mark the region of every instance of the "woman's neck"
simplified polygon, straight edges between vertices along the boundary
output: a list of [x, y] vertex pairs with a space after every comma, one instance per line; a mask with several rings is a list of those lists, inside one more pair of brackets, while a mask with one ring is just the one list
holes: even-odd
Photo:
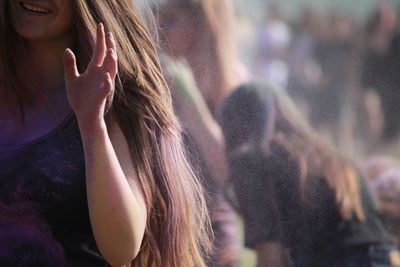
[[28, 59], [25, 61], [26, 65], [27, 76], [33, 80], [33, 92], [38, 92], [45, 93], [49, 90], [53, 90], [56, 88], [60, 88], [64, 87], [64, 77], [63, 56], [64, 50], [72, 45], [72, 39], [68, 38], [60, 39], [56, 41], [31, 41], [27, 43]]

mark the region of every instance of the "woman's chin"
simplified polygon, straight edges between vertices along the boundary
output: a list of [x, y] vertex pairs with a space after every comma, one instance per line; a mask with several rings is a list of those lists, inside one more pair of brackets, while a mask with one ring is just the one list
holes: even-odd
[[24, 39], [30, 40], [33, 41], [37, 41], [45, 39], [45, 33], [44, 35], [43, 31], [35, 30], [31, 28], [23, 27], [19, 27], [15, 29], [18, 35]]

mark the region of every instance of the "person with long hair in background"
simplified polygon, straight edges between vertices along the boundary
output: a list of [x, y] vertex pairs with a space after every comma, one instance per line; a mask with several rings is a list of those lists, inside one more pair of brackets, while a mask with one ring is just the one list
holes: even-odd
[[[202, 187], [188, 164], [181, 142], [181, 129], [173, 112], [170, 92], [161, 72], [154, 43], [140, 17], [133, 1], [83, 0], [70, 1], [52, 0], [30, 1], [0, 0], [0, 194], [1, 208], [11, 209], [13, 215], [32, 210], [35, 220], [30, 224], [20, 215], [9, 221], [15, 229], [19, 223], [26, 229], [35, 228], [34, 235], [45, 234], [38, 239], [27, 236], [20, 246], [8, 248], [9, 255], [0, 254], [0, 259], [15, 259], [13, 265], [19, 266], [19, 259], [32, 257], [37, 250], [34, 240], [38, 240], [37, 246], [46, 247], [43, 240], [49, 240], [59, 248], [48, 254], [48, 262], [57, 262], [57, 266], [135, 266], [172, 267], [205, 266], [204, 258], [210, 252], [209, 221]], [[1, 219], [2, 227], [8, 221]], [[0, 212], [1, 216], [11, 212]], [[8, 235], [7, 240], [14, 240]]]
[[160, 37], [163, 50], [170, 59], [165, 60], [163, 68], [169, 74], [174, 105], [178, 116], [186, 130], [186, 143], [192, 152], [192, 164], [198, 167], [200, 175], [204, 180], [205, 187], [210, 195], [209, 207], [215, 239], [214, 243], [215, 251], [207, 266], [240, 266], [240, 247], [235, 214], [230, 204], [226, 199], [224, 189], [227, 173], [223, 136], [218, 121], [218, 117], [221, 106], [226, 95], [240, 85], [245, 78], [245, 71], [238, 62], [235, 47], [233, 30], [234, 24], [234, 10], [232, 1], [226, 0], [203, 0], [199, 1], [181, 0], [167, 0], [159, 6], [160, 32]]
[[286, 266], [290, 264], [288, 252], [293, 266], [312, 267], [316, 266], [333, 267], [358, 266], [398, 266], [400, 262], [400, 255], [377, 210], [371, 193], [364, 178], [352, 164], [327, 144], [309, 127], [286, 94], [282, 91], [258, 85], [249, 84], [239, 88], [228, 97], [222, 110], [222, 123], [230, 169], [230, 177], [245, 225], [245, 237], [246, 245], [256, 250], [259, 266]]

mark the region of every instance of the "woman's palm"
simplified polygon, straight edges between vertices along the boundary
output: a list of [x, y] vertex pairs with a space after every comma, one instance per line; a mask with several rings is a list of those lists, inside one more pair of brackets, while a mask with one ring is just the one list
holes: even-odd
[[75, 55], [69, 48], [65, 52], [64, 57], [65, 77], [67, 93], [69, 102], [79, 121], [84, 123], [92, 121], [99, 118], [103, 118], [105, 104], [107, 97], [114, 91], [114, 81], [117, 74], [117, 66], [116, 45], [113, 37], [111, 33], [105, 34], [103, 25], [99, 24], [97, 28], [96, 41], [95, 49], [91, 60], [87, 68], [84, 73], [80, 74], [77, 69]]

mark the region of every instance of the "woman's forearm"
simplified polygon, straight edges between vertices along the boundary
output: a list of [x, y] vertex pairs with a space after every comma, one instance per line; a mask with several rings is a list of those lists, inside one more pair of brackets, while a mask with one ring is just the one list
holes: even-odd
[[227, 177], [227, 163], [225, 153], [225, 144], [222, 132], [220, 127], [211, 114], [208, 109], [196, 107], [188, 107], [187, 109], [184, 123], [199, 149], [203, 159], [213, 177], [222, 183], [226, 181]]
[[[109, 135], [104, 118], [104, 111], [108, 96], [112, 95], [115, 89], [115, 80], [118, 72], [117, 45], [111, 32], [105, 33], [103, 24], [99, 23], [97, 27], [95, 44], [92, 57], [85, 71], [79, 74], [75, 54], [68, 48], [64, 53], [64, 70], [67, 95], [69, 103], [77, 118], [83, 143], [85, 160], [87, 193], [90, 219], [93, 232], [98, 248], [105, 259], [114, 266], [121, 266], [129, 263], [137, 255], [143, 238], [146, 221], [146, 210], [141, 192], [138, 188], [137, 177], [130, 153], [127, 145], [121, 145], [121, 140], [126, 141], [122, 133], [115, 138]], [[120, 130], [116, 125], [110, 128]]]
[[122, 168], [110, 139], [105, 123], [100, 123], [98, 126], [89, 128], [81, 127], [81, 132], [85, 156], [86, 178], [87, 193], [90, 219], [95, 239], [98, 247], [103, 256], [108, 262], [114, 266], [121, 266], [129, 263], [137, 254], [139, 250], [143, 236], [145, 227], [145, 214], [139, 203], [140, 199], [133, 192], [130, 186]]

